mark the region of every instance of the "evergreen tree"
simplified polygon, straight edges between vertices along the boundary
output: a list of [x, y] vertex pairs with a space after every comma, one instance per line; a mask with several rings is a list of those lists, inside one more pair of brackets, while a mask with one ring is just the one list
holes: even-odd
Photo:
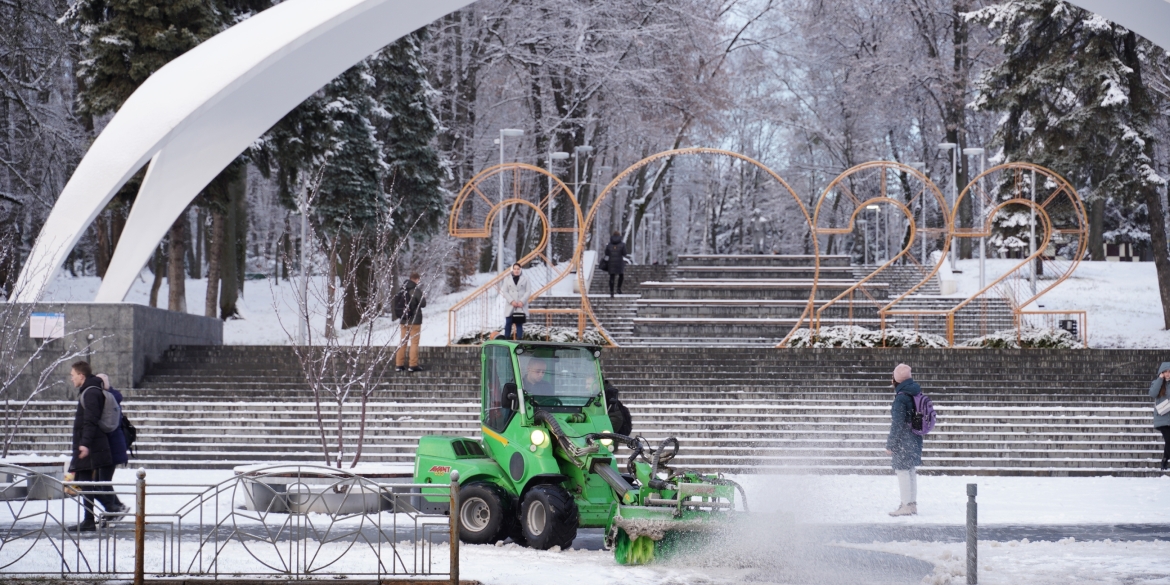
[[1166, 54], [1132, 32], [1097, 16], [1057, 0], [1014, 0], [980, 10], [972, 17], [997, 33], [996, 43], [1002, 46], [1007, 58], [982, 76], [977, 108], [1003, 113], [996, 137], [1007, 160], [1031, 159], [1064, 175], [1093, 204], [1090, 244], [1099, 244], [1104, 225], [1105, 203], [1110, 197], [1125, 207], [1134, 207], [1139, 200], [1145, 203], [1166, 328], [1170, 328], [1170, 260], [1160, 190], [1166, 183], [1153, 167], [1155, 104], [1141, 72], [1153, 58], [1165, 62]]
[[[78, 111], [92, 129], [93, 119], [116, 111], [143, 82], [169, 62], [219, 32], [221, 25], [219, 11], [208, 0], [78, 0], [64, 18], [80, 29], [82, 58], [78, 66], [79, 91], [77, 95]], [[188, 236], [186, 227], [188, 219], [185, 212], [170, 230], [169, 310], [186, 311], [184, 256]], [[121, 206], [132, 200], [141, 184], [141, 173], [122, 187], [114, 206]]]
[[[998, 35], [996, 42], [1004, 48], [1006, 60], [986, 72], [979, 83], [978, 109], [1003, 113], [995, 142], [1002, 147], [1005, 161], [1029, 161], [1053, 169], [1070, 181], [1090, 207], [1090, 247], [1094, 259], [1103, 259], [1102, 237], [1105, 202], [1111, 198], [1130, 206], [1153, 171], [1144, 147], [1151, 139], [1148, 112], [1139, 111], [1130, 99], [1129, 68], [1123, 55], [1129, 31], [1098, 16], [1058, 0], [1016, 0], [976, 11], [975, 19], [987, 25]], [[1001, 213], [997, 219], [998, 239], [1010, 240], [1019, 227], [1017, 213]]]
[[424, 29], [403, 38], [379, 52], [371, 60], [371, 69], [377, 81], [376, 94], [382, 113], [376, 124], [387, 169], [385, 178], [386, 190], [391, 199], [393, 228], [398, 238], [408, 234], [420, 240], [434, 232], [444, 214], [442, 183], [448, 172], [433, 146], [439, 123], [431, 103], [435, 92], [427, 80], [427, 71], [421, 60], [422, 52], [421, 45], [426, 39]]

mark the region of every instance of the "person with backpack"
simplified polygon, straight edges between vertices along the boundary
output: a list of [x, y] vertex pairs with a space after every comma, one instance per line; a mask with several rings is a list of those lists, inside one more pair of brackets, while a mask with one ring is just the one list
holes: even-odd
[[[72, 457], [69, 467], [76, 481], [108, 482], [113, 480], [115, 467], [106, 429], [112, 431], [117, 424], [111, 422], [116, 414], [120, 421], [120, 411], [116, 409], [116, 404], [108, 404], [114, 398], [104, 391], [101, 379], [93, 375], [90, 365], [83, 360], [71, 365], [71, 382], [79, 391], [79, 399], [73, 424]], [[96, 524], [93, 509], [93, 502], [96, 498], [108, 514], [124, 514], [127, 508], [119, 502], [110, 485], [85, 488], [88, 495], [84, 495], [85, 518], [79, 524], [68, 527], [68, 531], [85, 532], [96, 531]]]
[[622, 242], [621, 233], [615, 230], [610, 238], [610, 242], [606, 247], [604, 253], [604, 269], [609, 275], [609, 282], [610, 298], [614, 297], [614, 292], [615, 276], [617, 280], [617, 293], [622, 294], [622, 287], [624, 280], [625, 257], [627, 253], [626, 245]]
[[[426, 299], [422, 290], [418, 285], [421, 279], [420, 273], [413, 272], [401, 290], [394, 299], [394, 310], [400, 320], [402, 340], [396, 355], [396, 371], [418, 372], [423, 370], [419, 363], [419, 345], [421, 334], [421, 326], [423, 319], [423, 308], [427, 307]], [[409, 366], [407, 366], [407, 357], [409, 353]]]
[[1149, 396], [1154, 399], [1154, 409], [1153, 424], [1154, 428], [1162, 434], [1164, 439], [1164, 445], [1160, 468], [1165, 472], [1170, 464], [1170, 362], [1163, 362], [1159, 367], [1157, 376], [1150, 385]]
[[523, 340], [523, 326], [528, 315], [529, 289], [529, 278], [523, 273], [521, 265], [517, 263], [512, 266], [511, 273], [500, 282], [498, 293], [505, 305], [504, 339]]
[[[919, 431], [915, 432], [913, 427], [917, 413], [915, 397], [922, 395], [921, 387], [913, 380], [911, 366], [904, 364], [898, 364], [893, 372], [892, 384], [895, 390], [895, 396], [891, 406], [891, 424], [886, 446], [886, 453], [892, 457], [892, 466], [898, 479], [902, 505], [889, 516], [905, 516], [917, 514], [917, 493], [916, 468], [922, 464], [923, 435], [921, 419], [918, 420]], [[933, 419], [929, 422], [933, 427]]]

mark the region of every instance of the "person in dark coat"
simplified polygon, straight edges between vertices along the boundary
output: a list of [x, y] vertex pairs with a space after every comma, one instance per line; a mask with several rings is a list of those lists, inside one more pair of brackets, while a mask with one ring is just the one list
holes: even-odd
[[[396, 370], [401, 372], [405, 369], [411, 372], [423, 371], [419, 361], [419, 347], [423, 317], [423, 310], [427, 305], [423, 291], [418, 285], [422, 276], [415, 271], [404, 285], [406, 296], [406, 307], [400, 321], [402, 340], [396, 356]], [[409, 368], [406, 362], [409, 353]]]
[[901, 506], [889, 515], [896, 516], [917, 515], [916, 497], [916, 468], [922, 464], [923, 437], [911, 431], [911, 418], [915, 410], [913, 397], [921, 393], [921, 388], [912, 378], [911, 367], [905, 364], [900, 364], [894, 369], [892, 383], [896, 392], [891, 408], [891, 425], [886, 446], [886, 453], [892, 456], [892, 466], [899, 481]]
[[621, 290], [624, 280], [625, 257], [627, 253], [626, 246], [622, 241], [620, 232], [616, 231], [611, 235], [610, 242], [605, 249], [606, 265], [606, 270], [609, 275], [609, 286], [611, 299], [614, 295], [615, 276], [617, 280], [617, 293], [622, 294]]
[[1159, 414], [1156, 408], [1157, 404], [1170, 398], [1170, 362], [1164, 362], [1159, 366], [1158, 374], [1151, 384], [1149, 392], [1150, 397], [1154, 399], [1155, 407], [1152, 426], [1164, 436], [1164, 447], [1160, 470], [1167, 470], [1170, 459], [1170, 412]]
[[[111, 450], [112, 459], [115, 466], [120, 465], [127, 464], [129, 459], [129, 449], [124, 431], [120, 426], [113, 431], [106, 434]], [[109, 377], [103, 373], [96, 376], [103, 382], [103, 389], [107, 391], [114, 396], [118, 404], [121, 405], [124, 398], [121, 392], [110, 385]]]
[[[71, 366], [71, 381], [79, 390], [79, 400], [73, 425], [72, 456], [69, 469], [74, 472], [76, 481], [92, 481], [105, 482], [112, 481], [115, 468], [108, 438], [98, 425], [105, 405], [105, 399], [101, 379], [93, 375], [92, 370], [87, 362], [79, 361]], [[84, 497], [85, 516], [82, 522], [68, 529], [72, 531], [96, 531], [96, 523], [93, 510], [93, 500], [97, 499], [108, 514], [125, 513], [125, 508], [113, 494], [113, 488], [108, 486], [86, 488], [86, 492], [98, 492]]]

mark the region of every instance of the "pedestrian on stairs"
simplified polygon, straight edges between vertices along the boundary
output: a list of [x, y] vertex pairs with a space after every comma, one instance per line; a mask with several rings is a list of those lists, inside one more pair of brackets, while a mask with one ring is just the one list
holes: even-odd
[[617, 294], [622, 294], [622, 287], [624, 280], [625, 257], [627, 253], [626, 247], [622, 240], [620, 231], [614, 231], [610, 238], [610, 242], [605, 249], [606, 270], [609, 275], [609, 287], [611, 299], [614, 295], [615, 276], [617, 280]]
[[505, 316], [504, 339], [523, 340], [523, 327], [528, 314], [528, 305], [530, 293], [528, 276], [523, 273], [521, 265], [517, 263], [512, 266], [510, 274], [504, 277], [499, 286], [499, 294], [505, 304]]
[[[422, 290], [418, 285], [422, 276], [417, 272], [413, 272], [403, 286], [406, 299], [404, 310], [400, 322], [402, 340], [396, 355], [396, 371], [406, 370], [412, 373], [423, 370], [419, 363], [419, 345], [421, 333], [421, 325], [423, 321], [423, 308], [427, 306], [426, 299]], [[409, 365], [407, 368], [407, 357], [409, 353]]]
[[1150, 397], [1154, 399], [1155, 409], [1153, 420], [1153, 425], [1164, 437], [1164, 446], [1160, 469], [1166, 471], [1170, 462], [1170, 362], [1164, 362], [1159, 366], [1158, 375], [1151, 384], [1149, 392]]
[[892, 465], [899, 482], [901, 505], [890, 516], [905, 516], [917, 514], [916, 497], [917, 493], [916, 468], [922, 464], [923, 437], [911, 431], [911, 418], [915, 409], [913, 396], [921, 393], [921, 387], [913, 380], [911, 366], [899, 363], [893, 371], [892, 382], [895, 392], [895, 396], [891, 406], [891, 425], [886, 446], [886, 454], [892, 456]]

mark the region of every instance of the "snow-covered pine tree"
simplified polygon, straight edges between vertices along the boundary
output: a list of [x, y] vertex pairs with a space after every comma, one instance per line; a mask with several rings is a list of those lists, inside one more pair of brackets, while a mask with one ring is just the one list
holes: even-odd
[[[220, 31], [220, 18], [215, 6], [209, 0], [79, 0], [63, 18], [77, 26], [80, 32], [82, 58], [78, 65], [79, 89], [77, 96], [79, 113], [92, 125], [93, 119], [116, 111], [145, 80], [169, 62]], [[187, 239], [187, 215], [183, 214], [172, 227], [170, 234], [169, 285], [169, 310], [186, 312], [184, 258]], [[142, 180], [137, 177], [126, 184], [120, 192], [119, 203], [132, 200]]]
[[1105, 200], [1112, 198], [1128, 208], [1144, 200], [1151, 219], [1149, 226], [1166, 327], [1170, 329], [1170, 260], [1160, 190], [1167, 183], [1156, 171], [1152, 164], [1154, 103], [1142, 75], [1143, 63], [1153, 59], [1166, 60], [1164, 52], [1132, 32], [1100, 17], [1057, 0], [1012, 0], [974, 12], [971, 17], [992, 29], [1005, 52], [1006, 60], [986, 72], [979, 83], [980, 95], [975, 104], [980, 109], [1002, 112], [1002, 121], [996, 135], [1006, 160], [1032, 160], [1064, 175], [1081, 191], [1101, 203], [1092, 220], [1090, 240], [1100, 240]]
[[448, 170], [433, 146], [439, 125], [432, 103], [434, 91], [427, 79], [427, 71], [421, 60], [423, 43], [427, 32], [423, 29], [405, 37], [383, 49], [370, 60], [371, 70], [376, 80], [376, 97], [381, 109], [381, 116], [375, 120], [378, 138], [382, 145], [382, 155], [387, 167], [385, 189], [391, 200], [393, 228], [396, 237], [412, 236], [421, 239], [433, 233], [444, 214], [442, 182], [447, 178]]
[[324, 111], [327, 117], [330, 135], [325, 138], [329, 147], [325, 155], [325, 166], [319, 191], [313, 204], [313, 211], [322, 232], [334, 245], [328, 247], [337, 255], [333, 260], [344, 285], [342, 328], [351, 328], [360, 324], [370, 290], [371, 276], [368, 272], [376, 230], [383, 229], [388, 203], [382, 184], [387, 168], [372, 118], [382, 114], [373, 98], [375, 81], [366, 60], [347, 71], [326, 86]]
[[[1071, 181], [1091, 209], [1090, 246], [1094, 259], [1102, 259], [1101, 240], [1105, 201], [1111, 198], [1125, 206], [1134, 205], [1150, 161], [1143, 149], [1151, 133], [1130, 101], [1129, 68], [1124, 59], [1125, 41], [1129, 31], [1100, 17], [1059, 0], [1014, 0], [973, 12], [973, 17], [997, 34], [996, 43], [1003, 47], [1007, 59], [986, 71], [979, 82], [978, 109], [1003, 113], [995, 141], [1001, 147], [1004, 161], [1029, 161], [1053, 169]], [[997, 216], [997, 239], [1006, 242], [1019, 232], [1018, 209]]]

